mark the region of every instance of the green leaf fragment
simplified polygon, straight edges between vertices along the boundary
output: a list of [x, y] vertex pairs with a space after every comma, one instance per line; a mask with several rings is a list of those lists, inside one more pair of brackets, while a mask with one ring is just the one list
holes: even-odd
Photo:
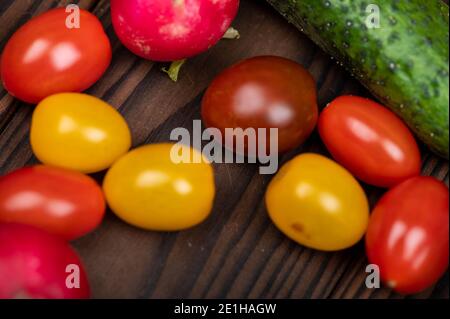
[[162, 71], [167, 74], [168, 74], [169, 78], [174, 82], [177, 82], [179, 73], [182, 66], [186, 61], [186, 59], [182, 59], [184, 60], [173, 61], [170, 65], [168, 69], [166, 67], [162, 68]]
[[228, 28], [223, 37], [223, 39], [239, 39], [240, 37], [239, 31], [238, 30], [233, 28], [234, 27], [229, 27], [231, 28]]

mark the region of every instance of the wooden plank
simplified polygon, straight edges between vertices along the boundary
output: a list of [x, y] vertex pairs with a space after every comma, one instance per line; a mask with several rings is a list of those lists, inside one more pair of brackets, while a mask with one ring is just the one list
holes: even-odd
[[[120, 221], [109, 211], [100, 229], [73, 243], [84, 260], [91, 282], [95, 298], [247, 298], [403, 298], [387, 289], [369, 290], [364, 286], [366, 261], [362, 243], [344, 251], [333, 253], [324, 253], [305, 248], [289, 240], [272, 225], [265, 210], [263, 198], [266, 187], [271, 177], [259, 175], [255, 164], [215, 164], [217, 192], [213, 213], [206, 222], [192, 229], [176, 233], [147, 232], [132, 227]], [[123, 114], [131, 126], [134, 146], [160, 141], [167, 141], [172, 128], [182, 126], [190, 128], [193, 119], [200, 119], [199, 108], [203, 92], [217, 73], [238, 60], [257, 55], [279, 55], [293, 59], [307, 67], [317, 81], [319, 92], [319, 103], [322, 107], [336, 96], [343, 93], [367, 95], [366, 91], [308, 39], [287, 23], [262, 1], [244, 0], [234, 25], [241, 33], [241, 39], [234, 41], [222, 41], [208, 52], [192, 59], [184, 66], [178, 83], [173, 83], [160, 70], [162, 65], [137, 58], [119, 43], [112, 29], [109, 13], [109, 0], [93, 1], [86, 0], [79, 3], [100, 17], [112, 42], [114, 60], [105, 75], [88, 92], [109, 102]], [[28, 142], [29, 125], [33, 107], [11, 98], [3, 89], [0, 100], [0, 173], [5, 173], [24, 165], [36, 163]], [[49, 1], [7, 0], [0, 3], [0, 35], [1, 47], [18, 26], [37, 13], [68, 1]], [[423, 150], [423, 172], [448, 182], [448, 163]], [[328, 154], [315, 132], [305, 145], [283, 157], [283, 162], [304, 150]], [[448, 274], [434, 287], [414, 298], [448, 298]], [[382, 190], [372, 187], [364, 186], [372, 204], [382, 194]], [[100, 182], [103, 173], [94, 175]]]

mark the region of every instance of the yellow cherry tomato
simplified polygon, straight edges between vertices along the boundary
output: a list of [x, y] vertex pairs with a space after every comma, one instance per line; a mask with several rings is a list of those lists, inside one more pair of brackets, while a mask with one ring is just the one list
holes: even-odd
[[270, 217], [275, 224], [282, 232], [295, 241], [310, 248], [327, 251], [333, 251], [347, 248], [358, 242], [364, 234], [368, 224], [369, 208], [366, 196], [362, 188], [350, 173], [332, 160], [317, 154], [303, 154], [296, 157], [284, 165], [270, 183], [265, 196], [266, 204]]
[[[177, 144], [162, 143], [143, 146], [133, 150], [121, 158], [108, 170], [103, 183], [104, 194], [111, 209], [117, 216], [130, 224], [144, 229], [164, 231], [175, 231], [191, 227], [206, 219], [212, 208], [215, 191], [213, 168], [206, 158], [199, 152], [190, 147]], [[179, 159], [172, 157], [178, 151], [191, 157], [191, 161], [179, 162]], [[197, 162], [193, 161], [197, 158]]]
[[103, 170], [111, 166], [113, 162], [128, 151], [131, 145], [131, 136], [129, 128], [125, 120], [116, 109], [98, 98], [86, 94], [74, 93], [64, 93], [52, 95], [46, 98], [39, 103], [34, 112], [32, 118], [30, 137], [32, 148], [37, 158], [43, 163], [79, 171], [86, 173], [91, 173]]

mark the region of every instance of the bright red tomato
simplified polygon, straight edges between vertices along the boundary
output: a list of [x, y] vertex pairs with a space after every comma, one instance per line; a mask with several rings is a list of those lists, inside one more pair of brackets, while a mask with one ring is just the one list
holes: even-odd
[[69, 240], [80, 237], [93, 230], [100, 224], [105, 212], [105, 200], [101, 189], [92, 178], [77, 172], [49, 166], [38, 165], [31, 167], [22, 168], [0, 178], [0, 222], [14, 222], [32, 225]]
[[421, 160], [419, 149], [412, 134], [404, 123], [393, 113], [379, 104], [366, 98], [354, 96], [341, 96], [330, 103], [322, 112], [319, 118], [318, 127], [320, 135], [327, 148], [335, 159], [358, 178], [369, 184], [382, 187], [391, 187], [409, 178], [420, 174]]
[[80, 9], [79, 28], [67, 28], [66, 19], [70, 22], [75, 22], [64, 8], [57, 8], [49, 11], [30, 20], [16, 31], [6, 44], [1, 59], [1, 76], [5, 89], [12, 95], [28, 103], [37, 103], [44, 98], [54, 93], [67, 92], [80, 92], [88, 88], [100, 78], [107, 68], [111, 60], [111, 45], [98, 18], [87, 11]]
[[[314, 80], [307, 70], [297, 63], [284, 58], [272, 56], [262, 56], [244, 60], [229, 68], [216, 77], [205, 93], [202, 103], [202, 118], [208, 127], [218, 128], [225, 137], [225, 128], [240, 128], [244, 129], [251, 128], [278, 128], [278, 152], [284, 152], [299, 146], [310, 134], [315, 127], [318, 115], [318, 110], [316, 100], [316, 88]], [[265, 140], [269, 141], [268, 133]]]
[[4, 223], [0, 225], [0, 299], [26, 298], [55, 299], [89, 298], [90, 290], [87, 277], [82, 264], [78, 256], [64, 240], [28, 225]]
[[431, 177], [413, 177], [391, 189], [383, 196], [372, 212], [366, 236], [366, 249], [369, 262], [379, 266], [382, 280], [397, 291], [406, 294], [419, 292], [434, 284], [442, 275], [448, 267], [449, 249], [449, 191], [445, 184]]

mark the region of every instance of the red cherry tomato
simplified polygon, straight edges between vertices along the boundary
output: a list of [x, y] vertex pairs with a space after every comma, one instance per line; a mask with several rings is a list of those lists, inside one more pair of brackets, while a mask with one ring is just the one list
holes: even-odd
[[89, 298], [90, 292], [88, 281], [82, 264], [78, 256], [64, 240], [28, 225], [4, 223], [0, 225], [0, 299], [25, 298], [54, 299]]
[[66, 23], [66, 18], [71, 26], [76, 26], [70, 12], [66, 12], [64, 8], [58, 8], [49, 11], [30, 20], [16, 31], [6, 44], [1, 59], [1, 76], [5, 89], [12, 95], [28, 103], [37, 103], [44, 98], [55, 93], [66, 92], [80, 92], [88, 88], [100, 78], [107, 68], [111, 60], [111, 45], [98, 18], [87, 11], [80, 9], [79, 22], [79, 28], [67, 28]]
[[[302, 66], [295, 62], [284, 58], [271, 56], [261, 56], [242, 61], [226, 70], [216, 77], [205, 93], [202, 103], [202, 118], [208, 127], [218, 128], [225, 137], [225, 128], [240, 128], [244, 129], [251, 128], [278, 128], [278, 146], [279, 152], [284, 152], [299, 146], [310, 134], [314, 128], [318, 117], [318, 110], [316, 102], [316, 90], [315, 83], [311, 75]], [[269, 141], [269, 135], [266, 135], [267, 141]]]
[[431, 177], [413, 177], [391, 189], [383, 196], [372, 212], [366, 236], [366, 249], [369, 262], [379, 266], [382, 280], [397, 291], [404, 294], [417, 293], [434, 284], [443, 274], [448, 267], [449, 249], [449, 191], [445, 184]]
[[39, 165], [31, 167], [22, 168], [0, 178], [0, 222], [14, 222], [32, 225], [69, 240], [80, 237], [93, 230], [100, 224], [105, 212], [105, 200], [101, 189], [93, 179], [80, 173], [60, 168]]
[[322, 112], [319, 118], [318, 127], [320, 135], [327, 148], [335, 159], [358, 178], [369, 184], [382, 187], [391, 187], [409, 178], [420, 174], [421, 161], [419, 149], [412, 134], [404, 123], [393, 113], [379, 104], [366, 98], [354, 96], [341, 96], [330, 103]]

